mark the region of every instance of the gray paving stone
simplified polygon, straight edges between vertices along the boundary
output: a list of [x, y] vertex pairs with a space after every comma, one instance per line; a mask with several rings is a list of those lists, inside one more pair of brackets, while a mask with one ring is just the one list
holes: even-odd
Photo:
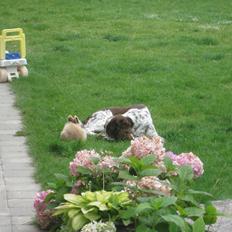
[[5, 212], [8, 207], [7, 202], [7, 196], [6, 187], [4, 185], [0, 185], [0, 211], [1, 211]]
[[34, 167], [29, 163], [21, 163], [20, 165], [17, 163], [6, 163], [8, 164], [3, 164], [3, 170], [16, 170], [20, 169], [29, 170], [34, 170]]
[[35, 195], [35, 192], [33, 191], [7, 191], [8, 200], [9, 199], [30, 199], [28, 198], [34, 199]]
[[6, 216], [0, 216], [0, 226], [5, 225], [10, 225], [11, 223], [11, 219], [10, 215]]
[[40, 190], [40, 186], [37, 184], [32, 184], [22, 183], [18, 183], [14, 185], [10, 184], [8, 185], [7, 183], [6, 188], [6, 190], [9, 191], [32, 191], [36, 192]]
[[26, 148], [26, 145], [22, 144], [21, 145], [15, 146], [1, 146], [1, 151], [4, 155], [4, 153], [21, 152], [26, 153], [28, 152], [27, 146]]
[[28, 177], [9, 177], [4, 179], [7, 186], [8, 185], [13, 185], [22, 183], [26, 185], [27, 185], [31, 184], [29, 185], [35, 184], [35, 182], [32, 178]]
[[[12, 232], [12, 226], [10, 225], [3, 225], [1, 226], [0, 224], [0, 232]], [[16, 232], [16, 231], [15, 230], [15, 232]]]
[[[11, 106], [3, 106], [1, 107], [1, 111], [5, 111], [4, 112], [1, 116], [10, 115], [15, 115], [20, 116], [20, 113], [15, 109]], [[4, 120], [5, 121], [0, 121], [2, 122], [6, 121]]]
[[36, 226], [32, 225], [13, 225], [13, 229], [12, 232], [38, 232], [40, 231]]
[[[0, 134], [1, 136], [4, 135], [2, 136], [7, 135], [12, 135], [16, 133], [18, 131], [16, 130], [0, 130]], [[0, 120], [2, 120], [1, 117]]]
[[21, 170], [4, 170], [4, 177], [33, 177], [34, 175], [34, 171], [28, 170], [24, 170], [25, 169]]
[[18, 160], [22, 158], [26, 159], [26, 158], [30, 159], [26, 153], [27, 152], [8, 152], [10, 153], [5, 153], [1, 155], [2, 157], [2, 161], [4, 161], [3, 164], [5, 164], [4, 162], [7, 160], [13, 160], [11, 161], [15, 160]]
[[26, 163], [24, 167], [23, 165], [21, 166], [20, 164], [20, 166], [16, 164], [12, 164], [14, 165], [7, 165], [3, 167], [4, 172], [7, 171], [5, 172], [16, 171], [14, 172], [19, 171], [23, 171], [27, 172], [26, 171], [34, 173], [32, 172], [34, 172], [34, 168], [32, 166], [28, 166]]
[[4, 123], [0, 123], [0, 130], [21, 130], [22, 129], [22, 125], [18, 124], [9, 124], [11, 123], [8, 124]]
[[15, 208], [9, 208], [10, 212], [11, 215], [14, 216], [30, 216], [35, 214], [35, 212], [33, 208], [31, 207], [17, 207], [19, 208], [13, 207]]
[[21, 208], [19, 207], [33, 208], [33, 200], [31, 199], [10, 199], [9, 201], [8, 199], [8, 204], [9, 208]]
[[33, 222], [34, 218], [31, 216], [15, 216], [10, 220], [12, 220], [12, 224], [14, 225], [18, 225], [31, 224]]
[[[3, 172], [2, 163], [0, 165], [0, 183], [2, 186], [4, 181], [3, 178]], [[2, 162], [1, 159], [0, 160]]]
[[6, 142], [17, 141], [21, 141], [25, 142], [26, 140], [27, 139], [23, 136], [9, 135], [4, 135], [6, 136], [1, 136], [0, 138], [0, 142]]
[[18, 164], [23, 163], [31, 163], [32, 165], [32, 159], [28, 157], [24, 158], [19, 157], [21, 158], [19, 159], [12, 159], [5, 157], [7, 158], [3, 157], [2, 158], [2, 162], [3, 160], [4, 164], [7, 164], [20, 163]]
[[13, 136], [11, 140], [4, 139], [6, 140], [1, 139], [3, 140], [0, 140], [0, 146], [17, 146], [23, 144], [27, 143], [26, 142], [25, 138], [24, 140], [23, 137], [21, 139], [13, 138]]

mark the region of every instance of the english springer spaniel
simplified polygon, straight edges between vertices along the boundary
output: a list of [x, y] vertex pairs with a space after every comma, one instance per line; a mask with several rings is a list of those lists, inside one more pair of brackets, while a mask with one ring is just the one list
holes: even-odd
[[150, 112], [147, 106], [141, 104], [139, 105], [135, 105], [128, 107], [113, 107], [100, 110], [94, 113], [83, 122], [83, 126], [86, 131], [88, 135], [101, 135], [107, 139], [114, 140], [124, 140], [128, 139], [130, 140], [134, 138], [143, 135], [147, 136], [152, 137], [157, 135]]

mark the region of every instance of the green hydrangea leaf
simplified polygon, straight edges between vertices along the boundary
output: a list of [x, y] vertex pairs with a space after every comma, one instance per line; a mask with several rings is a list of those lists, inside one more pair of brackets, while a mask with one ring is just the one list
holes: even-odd
[[80, 214], [79, 214], [72, 219], [72, 224], [71, 222], [73, 230], [76, 231], [80, 230], [85, 224], [89, 222], [89, 220], [82, 215]]
[[204, 221], [202, 217], [201, 217], [197, 219], [194, 223], [192, 227], [193, 228], [193, 232], [205, 232], [205, 225]]

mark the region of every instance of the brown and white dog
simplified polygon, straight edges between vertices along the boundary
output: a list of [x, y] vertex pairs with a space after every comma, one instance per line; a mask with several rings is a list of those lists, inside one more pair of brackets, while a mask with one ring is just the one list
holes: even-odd
[[112, 107], [101, 110], [94, 113], [83, 122], [83, 126], [86, 131], [88, 135], [100, 135], [108, 139], [115, 140], [124, 140], [128, 139], [130, 140], [134, 138], [139, 136], [144, 135], [151, 137], [158, 135], [154, 126], [152, 118], [148, 108], [142, 104], [138, 104], [140, 105], [135, 105], [127, 107]]

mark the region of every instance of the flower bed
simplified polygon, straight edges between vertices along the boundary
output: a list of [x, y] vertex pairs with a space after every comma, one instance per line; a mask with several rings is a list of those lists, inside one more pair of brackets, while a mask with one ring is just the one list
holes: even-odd
[[93, 150], [88, 150], [78, 151], [69, 166], [70, 174], [68, 177], [61, 174], [55, 174], [57, 181], [48, 185], [52, 188], [36, 194], [34, 205], [36, 210], [36, 219], [41, 228], [54, 231], [65, 232], [77, 231], [86, 232], [99, 232], [132, 231], [162, 232], [166, 231], [175, 232], [181, 231], [186, 232], [201, 232], [205, 231], [205, 226], [215, 223], [217, 218], [217, 212], [214, 206], [210, 202], [212, 196], [205, 192], [193, 190], [190, 185], [204, 173], [203, 164], [199, 158], [192, 153], [183, 153], [179, 155], [165, 151], [163, 139], [157, 136], [153, 138], [141, 137], [132, 141], [130, 146], [121, 156], [116, 158], [107, 152], [100, 154]]

